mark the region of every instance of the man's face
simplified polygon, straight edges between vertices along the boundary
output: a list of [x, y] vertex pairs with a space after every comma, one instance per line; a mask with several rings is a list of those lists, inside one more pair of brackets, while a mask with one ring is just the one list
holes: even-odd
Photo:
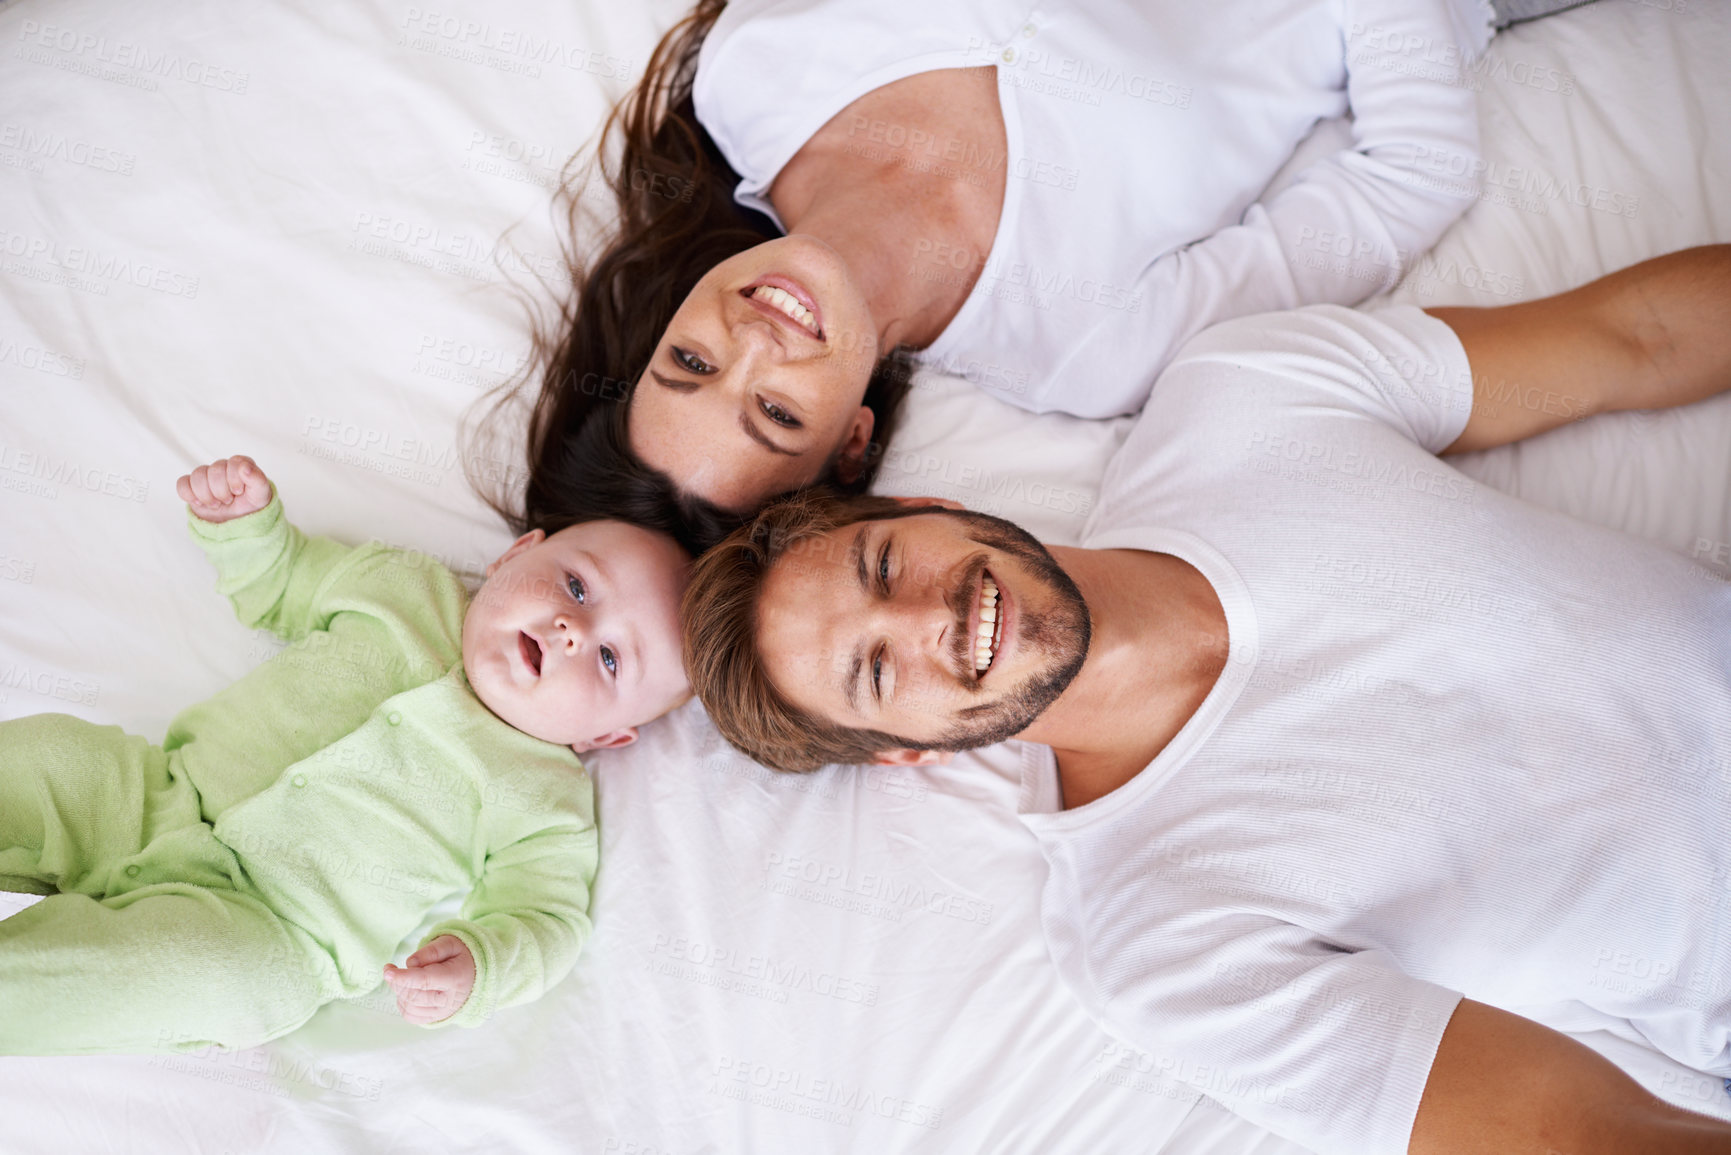
[[1037, 541], [1009, 521], [977, 514], [934, 510], [847, 526], [792, 548], [774, 564], [761, 590], [757, 644], [772, 683], [791, 703], [834, 724], [897, 735], [910, 746], [965, 750], [1003, 740], [1025, 729], [1067, 687], [1086, 657], [1089, 635], [1088, 611], [1075, 585]]

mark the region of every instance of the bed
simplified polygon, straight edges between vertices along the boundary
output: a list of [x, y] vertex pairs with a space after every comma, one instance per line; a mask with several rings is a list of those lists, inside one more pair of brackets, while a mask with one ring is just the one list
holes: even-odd
[[[561, 166], [635, 77], [680, 4], [473, 0], [243, 6], [192, 0], [129, 7], [89, 0], [15, 0], [0, 6], [0, 719], [57, 709], [159, 738], [171, 716], [275, 652], [276, 642], [236, 625], [186, 533], [172, 481], [191, 464], [242, 451], [260, 460], [301, 526], [354, 543], [375, 538], [424, 550], [473, 579], [510, 538], [464, 477], [508, 485], [522, 472], [510, 442], [466, 439], [462, 421], [527, 355], [527, 311], [557, 289], [562, 262], [547, 203]], [[1014, 742], [928, 770], [841, 767], [802, 777], [775, 776], [726, 748], [694, 705], [648, 729], [636, 747], [594, 758], [603, 844], [594, 937], [571, 977], [537, 1005], [503, 1012], [482, 1030], [426, 1033], [400, 1023], [384, 991], [330, 1006], [296, 1034], [252, 1051], [82, 1059], [0, 1059], [0, 1133], [9, 1152], [578, 1152], [691, 1155], [702, 1152], [1287, 1153], [1300, 1150], [1213, 1104], [1214, 1071], [1121, 1045], [1089, 1020], [1056, 980], [1036, 922], [1042, 860], [1015, 817], [1023, 762]], [[1731, 234], [1731, 11], [1695, 0], [1603, 0], [1502, 34], [1469, 78], [1480, 89], [1488, 165], [1484, 195], [1433, 253], [1413, 263], [1393, 296], [1422, 304], [1498, 304], [1558, 291], [1639, 259]], [[1487, 484], [1648, 537], [1731, 577], [1731, 398], [1680, 411], [1596, 420], [1461, 463]], [[884, 465], [882, 491], [941, 495], [1021, 521], [1049, 541], [1075, 540], [1125, 423], [1027, 417], [955, 381], [924, 375]], [[1574, 1023], [1580, 1035], [1665, 1099], [1731, 1118], [1719, 1081], [1669, 1064], [1608, 1023]], [[1329, 238], [1315, 238], [1316, 259], [1352, 259]], [[0, 894], [0, 916], [29, 900]]]

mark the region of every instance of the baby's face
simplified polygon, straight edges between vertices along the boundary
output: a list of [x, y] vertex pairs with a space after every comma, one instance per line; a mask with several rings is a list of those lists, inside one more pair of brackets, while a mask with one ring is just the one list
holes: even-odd
[[670, 538], [615, 520], [574, 525], [546, 538], [539, 529], [519, 538], [488, 570], [488, 578], [467, 611], [462, 638], [464, 669], [477, 696], [497, 717], [527, 734], [583, 751], [627, 744], [636, 738], [636, 727], [660, 716], [690, 695], [682, 663], [678, 609], [690, 569], [686, 555]]

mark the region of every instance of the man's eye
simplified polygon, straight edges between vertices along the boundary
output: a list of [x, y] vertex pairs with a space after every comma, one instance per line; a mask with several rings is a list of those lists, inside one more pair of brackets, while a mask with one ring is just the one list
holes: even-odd
[[599, 651], [602, 662], [611, 676], [617, 677], [618, 671], [618, 662], [617, 655], [610, 647], [602, 646]]
[[873, 655], [872, 666], [872, 685], [874, 698], [880, 701], [882, 696], [881, 691], [882, 651]]
[[671, 355], [675, 363], [688, 372], [700, 375], [705, 375], [715, 372], [714, 367], [710, 365], [701, 358], [690, 352], [677, 346], [671, 346]]
[[760, 407], [767, 417], [778, 425], [788, 428], [796, 429], [802, 427], [802, 423], [782, 407], [772, 402], [765, 401], [760, 403]]
[[890, 551], [887, 542], [880, 554], [877, 575], [882, 592], [887, 596], [889, 592]]
[[587, 594], [586, 587], [580, 578], [571, 574], [568, 578], [568, 590], [579, 605], [585, 605]]

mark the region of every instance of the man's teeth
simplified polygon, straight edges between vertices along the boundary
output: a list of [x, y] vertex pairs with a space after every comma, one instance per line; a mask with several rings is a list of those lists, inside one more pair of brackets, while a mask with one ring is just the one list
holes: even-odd
[[980, 618], [974, 654], [974, 666], [976, 673], [982, 673], [991, 665], [994, 655], [994, 640], [998, 617], [998, 587], [988, 575], [983, 581], [980, 603]]
[[820, 335], [815, 316], [801, 304], [798, 299], [786, 291], [777, 287], [765, 285], [752, 290], [751, 296], [783, 312], [815, 336]]

